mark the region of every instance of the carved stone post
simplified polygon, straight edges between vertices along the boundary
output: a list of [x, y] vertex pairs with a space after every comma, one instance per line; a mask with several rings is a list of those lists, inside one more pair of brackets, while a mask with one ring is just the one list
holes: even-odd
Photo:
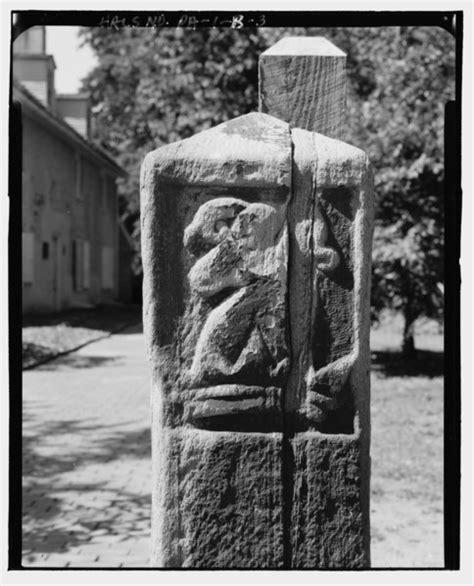
[[153, 473], [152, 565], [160, 567], [228, 568], [346, 568], [368, 566], [368, 411], [368, 310], [372, 198], [369, 166], [365, 154], [354, 147], [306, 130], [293, 129], [285, 122], [262, 113], [246, 115], [148, 154], [142, 167], [142, 247], [144, 274], [144, 326], [153, 375], [152, 401]]

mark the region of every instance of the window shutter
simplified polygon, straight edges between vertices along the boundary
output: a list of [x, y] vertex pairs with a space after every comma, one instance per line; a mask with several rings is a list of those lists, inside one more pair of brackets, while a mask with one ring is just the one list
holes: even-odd
[[113, 263], [113, 248], [109, 246], [102, 246], [102, 285], [103, 289], [113, 289], [114, 286], [113, 273], [114, 268]]
[[90, 289], [90, 245], [88, 241], [83, 241], [83, 262], [84, 260], [83, 269], [83, 285], [85, 289]]
[[82, 239], [75, 239], [76, 260], [75, 265], [75, 277], [76, 291], [81, 291], [83, 287], [83, 262], [84, 252], [82, 244]]
[[23, 232], [22, 235], [22, 283], [33, 283], [34, 269], [34, 233], [30, 232]]

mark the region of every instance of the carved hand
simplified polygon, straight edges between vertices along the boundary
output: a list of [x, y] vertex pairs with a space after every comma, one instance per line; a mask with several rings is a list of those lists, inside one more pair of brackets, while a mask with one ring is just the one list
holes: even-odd
[[322, 422], [326, 419], [328, 411], [332, 411], [339, 407], [342, 392], [356, 359], [354, 352], [331, 363], [316, 371], [313, 366], [310, 366], [305, 377], [306, 381], [306, 398], [305, 409], [308, 415], [313, 421]]

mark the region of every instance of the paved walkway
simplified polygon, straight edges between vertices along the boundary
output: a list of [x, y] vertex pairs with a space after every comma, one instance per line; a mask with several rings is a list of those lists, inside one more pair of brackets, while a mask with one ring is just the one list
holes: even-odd
[[[23, 373], [24, 417], [23, 563], [25, 567], [118, 568], [148, 567], [150, 536], [150, 498], [151, 476], [150, 447], [149, 370], [140, 326], [91, 344], [80, 350]], [[373, 372], [372, 389], [372, 562], [375, 567], [433, 567], [442, 565], [443, 546], [442, 485], [442, 381], [441, 377], [385, 378]], [[430, 458], [433, 466], [423, 465]]]
[[28, 567], [148, 567], [150, 532], [150, 496], [151, 476], [150, 453], [149, 369], [146, 360], [141, 326], [135, 326], [109, 338], [93, 343], [82, 349], [23, 374], [23, 433], [24, 437], [23, 512], [23, 566]]

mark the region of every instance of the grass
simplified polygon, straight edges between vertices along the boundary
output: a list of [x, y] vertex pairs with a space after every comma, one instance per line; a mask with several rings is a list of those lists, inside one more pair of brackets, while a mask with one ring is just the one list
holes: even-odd
[[62, 353], [71, 351], [85, 344], [116, 332], [128, 325], [141, 321], [141, 307], [135, 306], [109, 305], [111, 306], [98, 306], [92, 309], [73, 309], [54, 314], [47, 314], [27, 315], [23, 317], [22, 340], [22, 364], [24, 369], [29, 368], [49, 360]]
[[418, 322], [414, 341], [418, 350], [416, 358], [411, 361], [403, 360], [398, 350], [401, 339], [401, 324], [399, 318], [386, 318], [380, 327], [373, 329], [371, 338], [372, 360], [372, 396], [371, 405], [372, 427], [371, 453], [372, 463], [371, 492], [372, 560], [373, 567], [442, 567], [444, 563], [443, 533], [443, 335], [432, 322]]

